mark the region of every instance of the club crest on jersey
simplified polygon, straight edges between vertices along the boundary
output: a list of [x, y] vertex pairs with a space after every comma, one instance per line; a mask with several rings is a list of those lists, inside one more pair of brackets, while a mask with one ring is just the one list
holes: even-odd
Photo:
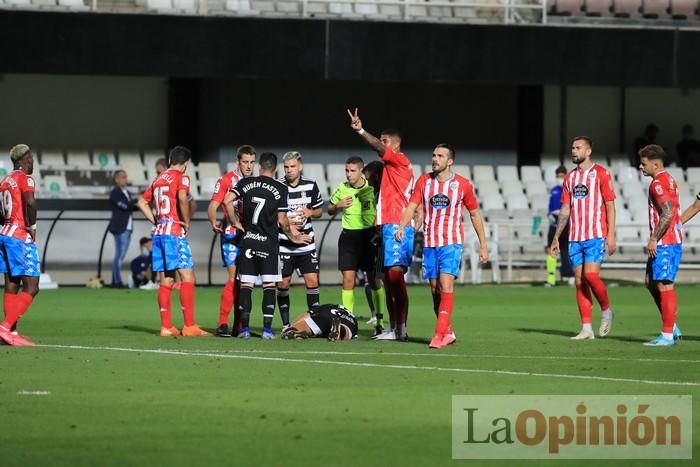
[[589, 179], [593, 180], [594, 178], [595, 180], [596, 175], [596, 171], [590, 171], [588, 175]]
[[457, 190], [459, 186], [459, 184], [455, 181], [456, 182], [451, 182], [449, 185], [450, 189]]
[[580, 199], [585, 198], [588, 196], [589, 191], [587, 186], [583, 184], [579, 184], [574, 187], [573, 193], [573, 197], [576, 199]]
[[432, 179], [428, 179], [426, 182], [426, 188], [431, 186], [432, 184]]
[[430, 203], [433, 208], [438, 209], [445, 209], [450, 205], [450, 201], [448, 197], [444, 194], [438, 193], [430, 198]]

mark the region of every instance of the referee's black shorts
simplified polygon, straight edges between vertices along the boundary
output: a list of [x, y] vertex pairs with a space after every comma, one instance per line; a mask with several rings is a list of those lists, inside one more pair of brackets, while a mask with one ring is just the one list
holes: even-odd
[[366, 271], [373, 271], [375, 260], [377, 253], [377, 247], [372, 244], [372, 240], [375, 230], [374, 226], [370, 228], [359, 230], [348, 230], [344, 229], [338, 239], [338, 267], [340, 271], [355, 271], [359, 270]]

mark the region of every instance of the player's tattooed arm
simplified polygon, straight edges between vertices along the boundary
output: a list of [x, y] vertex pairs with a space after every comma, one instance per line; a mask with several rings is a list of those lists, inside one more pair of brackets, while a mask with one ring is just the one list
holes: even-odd
[[410, 222], [413, 217], [417, 207], [417, 203], [409, 202], [408, 206], [404, 211], [402, 215], [397, 229], [395, 233], [395, 237], [397, 241], [401, 242], [403, 239], [405, 226]]
[[295, 243], [300, 244], [309, 244], [311, 241], [311, 237], [306, 234], [300, 234], [296, 231], [292, 230], [290, 222], [288, 217], [285, 212], [278, 212], [278, 223], [281, 229], [290, 240]]
[[700, 210], [700, 197], [698, 197], [691, 206], [685, 209], [685, 210], [682, 214], [682, 223], [685, 224], [695, 216]]
[[150, 207], [148, 202], [142, 197], [139, 197], [137, 204], [138, 209], [142, 212], [144, 216], [148, 220], [154, 225], [156, 224], [156, 220]]
[[29, 230], [33, 238], [36, 238], [37, 209], [35, 195], [33, 191], [26, 191], [22, 194], [23, 198], [23, 202], [25, 210], [25, 215], [28, 226], [34, 226], [34, 228]]
[[367, 144], [371, 147], [381, 156], [385, 152], [386, 148], [382, 142], [377, 138], [362, 128], [362, 120], [359, 117], [357, 108], [356, 107], [354, 113], [347, 109], [347, 112], [350, 117], [351, 123], [350, 121], [351, 128], [355, 131], [364, 139]]
[[480, 244], [479, 257], [482, 264], [488, 262], [488, 246], [486, 238], [485, 230], [482, 217], [480, 213], [479, 209], [474, 209], [473, 211], [469, 211], [470, 217], [471, 222], [479, 240]]
[[211, 200], [208, 207], [207, 211], [208, 219], [212, 227], [212, 230], [217, 233], [223, 233], [223, 230], [221, 222], [217, 217], [218, 210], [220, 203], [215, 200]]
[[178, 206], [180, 214], [181, 214], [182, 222], [186, 230], [189, 230], [189, 224], [191, 219], [190, 202], [187, 191], [183, 190], [178, 190], [177, 196], [178, 200]]
[[611, 256], [615, 253], [616, 249], [616, 216], [615, 201], [606, 201], [605, 205], [607, 217], [608, 229], [608, 234], [606, 240], [606, 244], [607, 254]]
[[670, 226], [673, 218], [673, 208], [672, 203], [670, 200], [660, 205], [659, 221], [656, 227], [650, 236], [647, 246], [648, 254], [654, 258], [656, 255], [656, 251], [657, 243], [659, 240], [665, 233]]
[[567, 204], [562, 204], [558, 218], [557, 226], [552, 242], [550, 246], [550, 250], [552, 255], [556, 255], [559, 251], [559, 239], [563, 231], [568, 223], [570, 215], [570, 204], [566, 203]]

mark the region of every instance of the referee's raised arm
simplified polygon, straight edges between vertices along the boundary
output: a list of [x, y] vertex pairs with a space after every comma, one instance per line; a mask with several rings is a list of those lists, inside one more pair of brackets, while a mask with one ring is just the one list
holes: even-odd
[[347, 109], [346, 109], [349, 116], [351, 120], [350, 124], [351, 128], [359, 134], [365, 141], [369, 146], [377, 152], [379, 156], [383, 155], [386, 149], [383, 143], [377, 138], [368, 132], [362, 127], [362, 123], [359, 117], [357, 108], [356, 107], [354, 113]]

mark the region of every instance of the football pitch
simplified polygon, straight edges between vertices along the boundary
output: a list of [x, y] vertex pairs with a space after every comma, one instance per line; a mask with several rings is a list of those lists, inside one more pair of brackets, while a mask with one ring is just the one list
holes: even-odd
[[[610, 338], [573, 342], [568, 339], [580, 328], [572, 287], [547, 288], [526, 286], [457, 287], [453, 320], [458, 342], [439, 351], [426, 348], [436, 321], [427, 287], [410, 287], [409, 342], [372, 342], [366, 321], [368, 313], [362, 290], [356, 290], [357, 315], [362, 327], [359, 340], [334, 344], [323, 339], [273, 341], [208, 338], [160, 338], [155, 291], [64, 289], [42, 292], [21, 323], [21, 330], [40, 345], [34, 349], [0, 346], [1, 466], [160, 466], [227, 465], [342, 466], [543, 465], [650, 465], [693, 465], [698, 461], [633, 461], [453, 460], [451, 448], [451, 403], [453, 395], [530, 395], [619, 394], [700, 395], [700, 287], [678, 286], [679, 323], [685, 338], [673, 348], [647, 348], [640, 344], [659, 334], [660, 317], [643, 286], [623, 286], [609, 289], [615, 320]], [[197, 322], [212, 330], [218, 315], [219, 288], [196, 289]], [[262, 321], [259, 290], [255, 293], [251, 323], [257, 333]], [[700, 455], [700, 409], [694, 408], [694, 455]], [[300, 312], [305, 302], [303, 288], [292, 288], [291, 309]], [[339, 302], [339, 287], [321, 288], [322, 303]], [[600, 315], [596, 305], [593, 325], [597, 333]], [[175, 323], [181, 326], [181, 315], [174, 308]]]

